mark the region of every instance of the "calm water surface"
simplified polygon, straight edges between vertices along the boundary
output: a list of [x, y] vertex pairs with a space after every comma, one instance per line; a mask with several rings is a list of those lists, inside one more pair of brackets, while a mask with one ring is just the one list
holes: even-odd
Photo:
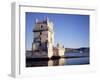
[[[51, 60], [47, 60], [35, 61], [26, 61], [26, 67], [33, 67], [46, 66], [57, 66], [70, 65], [82, 65], [89, 64], [89, 53], [65, 53], [65, 56], [70, 57], [68, 58], [63, 58]], [[76, 57], [74, 58], [70, 58], [71, 57]]]

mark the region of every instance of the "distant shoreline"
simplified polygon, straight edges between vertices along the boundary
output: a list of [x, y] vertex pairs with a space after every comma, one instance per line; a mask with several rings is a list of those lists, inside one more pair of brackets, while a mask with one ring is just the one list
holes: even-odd
[[[74, 52], [78, 52], [82, 51], [85, 52], [89, 52], [90, 50], [90, 48], [88, 47], [81, 47], [79, 48], [65, 48], [65, 53]], [[25, 50], [28, 52], [32, 52], [32, 50]]]

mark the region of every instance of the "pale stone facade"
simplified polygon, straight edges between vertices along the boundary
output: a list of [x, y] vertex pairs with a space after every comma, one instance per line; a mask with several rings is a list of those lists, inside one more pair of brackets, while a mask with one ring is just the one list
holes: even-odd
[[63, 45], [62, 47], [62, 45], [58, 43], [57, 46], [57, 52], [59, 56], [64, 56], [65, 49]]
[[36, 18], [36, 22], [35, 27], [33, 30], [34, 34], [34, 37], [32, 45], [32, 53], [33, 51], [32, 55], [43, 57], [49, 57], [49, 58], [53, 56], [59, 56], [57, 55], [62, 56], [64, 55], [64, 53], [65, 49], [59, 45], [57, 45], [57, 50], [56, 55], [53, 48], [55, 47], [53, 47], [54, 43], [54, 37], [53, 24], [47, 17], [46, 20], [42, 21], [38, 21]]
[[54, 38], [53, 23], [50, 21], [49, 20], [47, 17], [46, 20], [42, 21], [43, 22], [36, 20], [36, 24], [34, 30], [33, 28], [34, 36], [32, 47], [33, 55], [38, 55], [42, 57], [42, 56], [45, 57], [45, 56], [48, 57], [52, 57], [53, 56], [53, 52]]
[[64, 56], [65, 50], [64, 46], [62, 46], [62, 45], [58, 43], [56, 47], [53, 48], [54, 56]]

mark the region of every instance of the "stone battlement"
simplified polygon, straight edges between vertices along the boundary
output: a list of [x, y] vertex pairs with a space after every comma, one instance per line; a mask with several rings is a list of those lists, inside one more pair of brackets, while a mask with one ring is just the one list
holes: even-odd
[[50, 57], [55, 56], [64, 56], [65, 49], [63, 48], [65, 47], [63, 47], [59, 44], [58, 43], [56, 48], [52, 47], [54, 46], [54, 33], [53, 26], [53, 22], [50, 21], [49, 18], [45, 18], [47, 19], [43, 21], [38, 21], [36, 18], [36, 21], [34, 29], [33, 28], [34, 37], [32, 45], [32, 55], [35, 56], [33, 55], [42, 56], [46, 56], [50, 58]]

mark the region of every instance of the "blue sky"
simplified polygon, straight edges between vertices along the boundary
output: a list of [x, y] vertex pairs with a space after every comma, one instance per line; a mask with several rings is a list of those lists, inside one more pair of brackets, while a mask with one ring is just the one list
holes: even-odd
[[67, 48], [76, 48], [85, 47], [89, 47], [89, 15], [81, 15], [77, 14], [79, 15], [69, 14], [60, 14], [44, 13], [38, 13], [26, 12], [26, 49], [30, 50], [32, 47], [33, 36], [33, 32], [32, 31], [35, 26], [35, 20], [36, 18], [41, 21], [45, 20], [47, 16], [50, 20], [51, 21], [52, 21], [54, 25], [54, 31], [55, 33], [54, 38], [55, 42], [54, 40], [55, 44], [54, 45], [58, 44], [56, 43], [61, 43], [63, 45]]

